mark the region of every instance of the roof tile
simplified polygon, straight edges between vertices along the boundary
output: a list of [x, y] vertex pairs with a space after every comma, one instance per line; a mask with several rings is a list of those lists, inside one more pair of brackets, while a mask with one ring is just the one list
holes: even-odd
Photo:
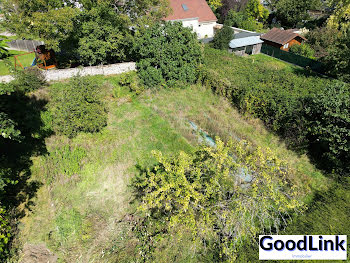
[[[206, 0], [169, 0], [171, 9], [172, 9], [172, 13], [163, 20], [167, 20], [165, 21], [174, 20], [180, 20], [194, 18], [198, 18], [199, 22], [213, 21], [217, 21], [217, 19], [215, 15], [210, 8], [207, 3]], [[188, 10], [184, 10], [187, 8], [183, 8], [183, 6], [187, 6]]]
[[305, 40], [307, 39], [302, 36], [289, 30], [282, 30], [278, 28], [274, 28], [265, 34], [261, 36], [261, 39], [269, 41], [283, 45], [287, 43], [291, 40], [297, 37], [299, 37]]

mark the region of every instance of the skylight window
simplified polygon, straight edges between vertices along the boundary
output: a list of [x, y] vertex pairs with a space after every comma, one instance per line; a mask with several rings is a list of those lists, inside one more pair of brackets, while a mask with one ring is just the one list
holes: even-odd
[[182, 4], [182, 9], [183, 7], [184, 11], [188, 11], [189, 9], [186, 4]]

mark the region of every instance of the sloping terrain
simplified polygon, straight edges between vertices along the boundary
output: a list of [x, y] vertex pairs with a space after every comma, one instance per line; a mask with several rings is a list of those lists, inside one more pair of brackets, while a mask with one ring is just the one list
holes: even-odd
[[[180, 151], [192, 151], [200, 142], [198, 134], [194, 131], [189, 122], [194, 123], [212, 137], [219, 136], [225, 140], [232, 138], [250, 140], [255, 146], [269, 147], [282, 159], [286, 160], [296, 171], [296, 177], [291, 179], [298, 185], [304, 186], [302, 196], [310, 197], [311, 190], [324, 189], [327, 180], [311, 165], [306, 156], [299, 156], [288, 150], [278, 138], [266, 130], [259, 120], [242, 117], [226, 100], [215, 95], [209, 90], [200, 86], [193, 86], [181, 89], [166, 89], [155, 91], [148, 91], [137, 97], [123, 87], [117, 99], [112, 96], [114, 87], [118, 85], [119, 76], [111, 77], [93, 77], [104, 87], [105, 99], [109, 108], [108, 126], [96, 134], [80, 134], [73, 139], [55, 135], [46, 139], [47, 154], [33, 158], [32, 179], [43, 183], [35, 199], [33, 209], [21, 222], [18, 245], [44, 245], [57, 255], [59, 262], [113, 262], [118, 259], [129, 260], [136, 251], [137, 241], [132, 239], [128, 240], [128, 246], [121, 251], [118, 246], [128, 238], [130, 229], [122, 223], [131, 219], [135, 206], [129, 180], [138, 172], [139, 167], [148, 167], [154, 163], [151, 150], [160, 150], [167, 154], [174, 154]], [[40, 91], [37, 96], [48, 96], [46, 91]], [[65, 83], [56, 83], [56, 87]]]

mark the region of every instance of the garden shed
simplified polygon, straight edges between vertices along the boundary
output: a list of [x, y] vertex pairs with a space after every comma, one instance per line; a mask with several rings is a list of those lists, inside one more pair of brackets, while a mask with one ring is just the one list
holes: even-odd
[[289, 48], [293, 45], [297, 44], [299, 45], [304, 41], [307, 39], [301, 35], [300, 35], [293, 30], [284, 30], [277, 28], [273, 28], [267, 33], [261, 36], [261, 39], [265, 41], [264, 42], [265, 44], [285, 51], [289, 51]]
[[250, 55], [254, 54], [258, 54], [260, 53], [263, 41], [260, 38], [260, 34], [258, 33], [252, 33], [242, 32], [234, 35], [234, 39], [229, 42], [229, 52], [233, 52], [237, 55], [242, 56], [246, 54]]

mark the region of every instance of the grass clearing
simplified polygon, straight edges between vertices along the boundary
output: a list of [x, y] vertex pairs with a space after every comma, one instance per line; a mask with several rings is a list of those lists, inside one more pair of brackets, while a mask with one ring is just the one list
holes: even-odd
[[[13, 50], [9, 50], [9, 54], [10, 54], [8, 58], [1, 60], [0, 61], [0, 75], [9, 75], [10, 73], [10, 68], [13, 67], [14, 69], [15, 61], [14, 56], [17, 55], [28, 53], [28, 52]], [[24, 67], [30, 67], [35, 57], [34, 53], [30, 53], [30, 54], [25, 55], [18, 57], [18, 58], [23, 66]], [[20, 69], [20, 67], [17, 63], [17, 67], [19, 67]]]

